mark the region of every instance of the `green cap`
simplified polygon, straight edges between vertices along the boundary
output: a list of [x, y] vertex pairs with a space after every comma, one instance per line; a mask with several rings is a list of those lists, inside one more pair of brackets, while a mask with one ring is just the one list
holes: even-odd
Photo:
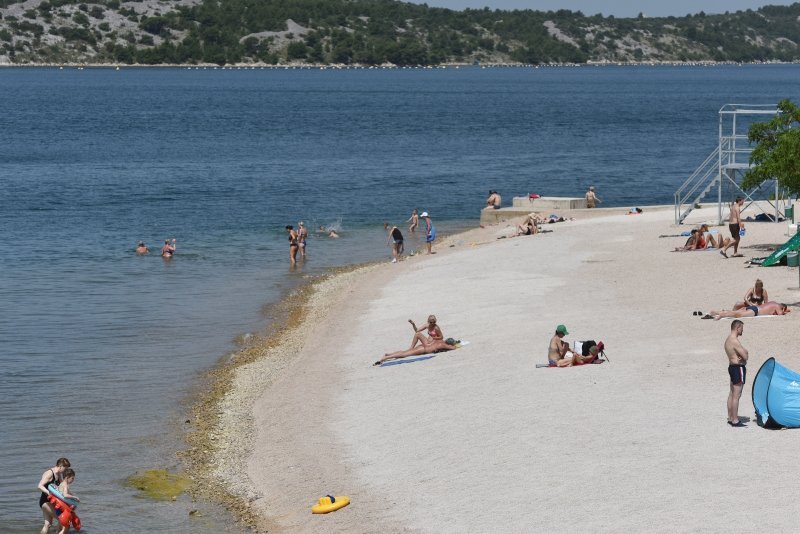
[[565, 325], [561, 324], [559, 325], [558, 325], [556, 329], [556, 333], [567, 335], [569, 334]]

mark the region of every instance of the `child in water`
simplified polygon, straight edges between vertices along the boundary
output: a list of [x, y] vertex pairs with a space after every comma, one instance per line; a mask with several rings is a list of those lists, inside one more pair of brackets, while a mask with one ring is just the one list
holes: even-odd
[[[63, 471], [63, 479], [61, 483], [57, 488], [64, 498], [71, 499], [80, 502], [79, 498], [69, 492], [70, 485], [75, 481], [75, 474], [74, 469], [68, 468]], [[58, 534], [66, 534], [70, 531], [69, 525], [65, 525], [59, 530]]]

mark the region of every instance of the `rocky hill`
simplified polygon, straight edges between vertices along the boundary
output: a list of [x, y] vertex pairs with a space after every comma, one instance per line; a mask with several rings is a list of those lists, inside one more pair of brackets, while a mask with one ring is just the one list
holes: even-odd
[[456, 11], [388, 0], [100, 0], [93, 2], [77, 0], [0, 0], [0, 64], [234, 64], [257, 65], [293, 64], [426, 65], [449, 63], [511, 63], [534, 64], [557, 62], [792, 61], [800, 60], [800, 3], [715, 15], [697, 14], [680, 17], [648, 18], [614, 18], [569, 11], [495, 10], [488, 9]]

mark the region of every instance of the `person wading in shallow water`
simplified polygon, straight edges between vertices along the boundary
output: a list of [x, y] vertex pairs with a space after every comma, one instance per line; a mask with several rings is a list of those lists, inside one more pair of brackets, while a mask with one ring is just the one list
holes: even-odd
[[171, 242], [167, 238], [164, 245], [161, 250], [161, 256], [164, 258], [172, 258], [176, 250], [176, 239], [173, 238]]
[[297, 232], [298, 242], [300, 254], [302, 259], [304, 259], [306, 255], [306, 245], [308, 234], [308, 230], [305, 228], [303, 220], [298, 223], [299, 228]]
[[50, 492], [47, 487], [50, 483], [58, 486], [62, 481], [62, 475], [67, 468], [71, 467], [69, 460], [63, 457], [58, 459], [55, 466], [47, 470], [43, 473], [37, 488], [42, 492], [39, 498], [39, 506], [43, 513], [44, 519], [44, 526], [42, 527], [41, 534], [47, 534], [56, 519], [55, 510], [48, 500]]
[[299, 242], [297, 233], [292, 225], [287, 225], [285, 228], [288, 234], [290, 263], [293, 265], [296, 263], [296, 259], [299, 247]]

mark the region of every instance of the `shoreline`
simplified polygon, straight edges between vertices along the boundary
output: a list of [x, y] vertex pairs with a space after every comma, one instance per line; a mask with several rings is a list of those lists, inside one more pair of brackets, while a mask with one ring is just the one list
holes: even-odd
[[[252, 410], [258, 398], [297, 358], [304, 343], [295, 341], [313, 328], [314, 324], [351, 286], [383, 267], [384, 261], [334, 267], [330, 273], [316, 277], [297, 287], [270, 306], [274, 311], [265, 329], [252, 335], [242, 348], [223, 356], [197, 380], [187, 398], [189, 422], [183, 430], [185, 448], [177, 453], [187, 475], [194, 484], [186, 491], [193, 497], [223, 505], [239, 522], [256, 533], [281, 531], [280, 527], [251, 505], [261, 494], [243, 481], [247, 478], [246, 458], [253, 452], [254, 430]], [[475, 227], [443, 235], [439, 248], [449, 247], [458, 239], [484, 229]], [[270, 383], [264, 384], [264, 375], [269, 376]], [[416, 257], [407, 255], [404, 262]], [[426, 256], [419, 252], [416, 259]]]
[[411, 65], [403, 66], [391, 64], [373, 65], [349, 64], [317, 64], [295, 63], [273, 65], [268, 64], [241, 63], [220, 65], [216, 64], [133, 64], [69, 62], [65, 63], [0, 63], [0, 69], [62, 69], [95, 70], [170, 69], [193, 70], [385, 70], [455, 69], [530, 68], [599, 67], [705, 67], [728, 66], [789, 65], [800, 65], [800, 60], [788, 61], [702, 61], [668, 61], [644, 61], [640, 62], [630, 61], [592, 61], [584, 63], [547, 63], [539, 64], [513, 63], [449, 63], [426, 65]]

